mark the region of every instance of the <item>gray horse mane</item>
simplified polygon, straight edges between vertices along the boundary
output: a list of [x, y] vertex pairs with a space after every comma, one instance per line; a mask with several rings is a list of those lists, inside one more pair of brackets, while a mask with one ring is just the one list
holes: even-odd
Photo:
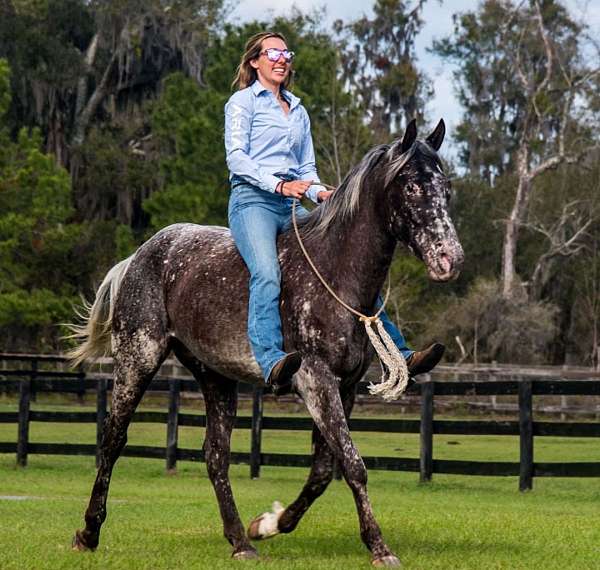
[[380, 145], [369, 151], [358, 165], [348, 174], [329, 200], [314, 210], [311, 214], [297, 224], [302, 228], [303, 237], [309, 240], [313, 238], [322, 238], [333, 222], [351, 218], [358, 208], [361, 192], [366, 181], [383, 159], [385, 173], [383, 181], [386, 187], [393, 181], [418, 150], [427, 156], [439, 160], [434, 150], [427, 144], [417, 141], [403, 153], [397, 154], [402, 141], [397, 141], [391, 145]]

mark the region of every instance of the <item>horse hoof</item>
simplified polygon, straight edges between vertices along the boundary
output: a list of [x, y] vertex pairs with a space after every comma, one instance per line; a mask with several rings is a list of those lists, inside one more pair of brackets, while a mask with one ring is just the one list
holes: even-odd
[[91, 547], [86, 544], [81, 535], [81, 531], [77, 530], [72, 540], [72, 550], [81, 552], [88, 551], [95, 551], [96, 547]]
[[255, 560], [259, 558], [259, 556], [256, 550], [252, 549], [253, 550], [245, 550], [233, 553], [232, 558], [236, 560]]
[[264, 513], [250, 522], [247, 532], [248, 537], [253, 540], [261, 540], [273, 537], [279, 534], [278, 523], [280, 516], [285, 510], [281, 503], [274, 501], [272, 508], [272, 512]]
[[376, 567], [401, 567], [401, 562], [397, 557], [393, 555], [388, 555], [372, 560], [372, 565]]

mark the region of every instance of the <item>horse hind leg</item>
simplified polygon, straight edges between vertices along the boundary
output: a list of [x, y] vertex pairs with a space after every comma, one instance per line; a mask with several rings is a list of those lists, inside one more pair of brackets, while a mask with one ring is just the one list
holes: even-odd
[[111, 410], [105, 425], [100, 451], [99, 467], [85, 516], [85, 529], [76, 531], [72, 545], [75, 550], [94, 550], [99, 542], [100, 529], [106, 517], [106, 504], [113, 467], [127, 441], [127, 430], [136, 408], [153, 377], [169, 352], [167, 336], [160, 331], [150, 332], [147, 326], [125, 335], [115, 335], [114, 366], [114, 381]]
[[254, 540], [261, 540], [273, 537], [281, 533], [290, 533], [295, 529], [303, 516], [317, 498], [323, 494], [333, 477], [333, 455], [330, 449], [318, 428], [314, 427], [312, 436], [313, 456], [310, 474], [298, 498], [285, 509], [278, 502], [274, 502], [272, 512], [262, 514], [251, 521], [248, 528], [248, 536]]
[[[319, 429], [315, 426], [312, 433], [312, 441], [313, 455], [311, 469], [308, 479], [297, 499], [284, 509], [273, 508], [279, 512], [264, 513], [250, 522], [247, 535], [254, 540], [260, 540], [275, 536], [280, 533], [290, 533], [295, 529], [304, 515], [315, 501], [325, 492], [333, 477], [334, 455]], [[349, 418], [355, 401], [355, 390], [353, 386], [342, 394], [344, 413], [347, 420]]]
[[223, 524], [224, 535], [233, 548], [232, 557], [239, 560], [258, 558], [257, 551], [250, 543], [247, 537], [238, 512], [229, 479], [230, 449], [230, 441], [237, 411], [237, 383], [228, 379], [209, 369], [204, 369], [201, 363], [179, 343], [174, 343], [174, 350], [177, 357], [192, 373], [199, 382], [204, 396], [207, 422], [205, 440], [203, 448], [208, 474], [216, 495]]

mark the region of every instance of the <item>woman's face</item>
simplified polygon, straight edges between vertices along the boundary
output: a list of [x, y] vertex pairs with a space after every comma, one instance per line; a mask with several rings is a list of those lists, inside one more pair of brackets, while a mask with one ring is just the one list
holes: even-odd
[[276, 61], [271, 61], [265, 52], [270, 49], [274, 48], [281, 51], [288, 50], [285, 42], [279, 38], [272, 37], [264, 40], [261, 45], [261, 52], [258, 58], [250, 61], [251, 66], [257, 70], [258, 77], [261, 83], [266, 86], [270, 85], [272, 86], [279, 87], [283, 84], [290, 72], [291, 68], [291, 61], [286, 61], [285, 56], [281, 53]]

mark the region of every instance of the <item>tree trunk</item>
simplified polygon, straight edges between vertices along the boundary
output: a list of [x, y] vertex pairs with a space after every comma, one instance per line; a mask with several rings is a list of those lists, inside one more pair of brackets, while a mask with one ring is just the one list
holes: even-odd
[[518, 170], [519, 180], [515, 200], [509, 217], [506, 223], [503, 246], [502, 269], [501, 279], [502, 283], [502, 294], [505, 299], [511, 297], [517, 282], [518, 276], [516, 270], [517, 247], [519, 235], [520, 227], [525, 219], [531, 190], [531, 180], [528, 168], [528, 150], [526, 146], [527, 142], [523, 144], [519, 150], [518, 157]]

